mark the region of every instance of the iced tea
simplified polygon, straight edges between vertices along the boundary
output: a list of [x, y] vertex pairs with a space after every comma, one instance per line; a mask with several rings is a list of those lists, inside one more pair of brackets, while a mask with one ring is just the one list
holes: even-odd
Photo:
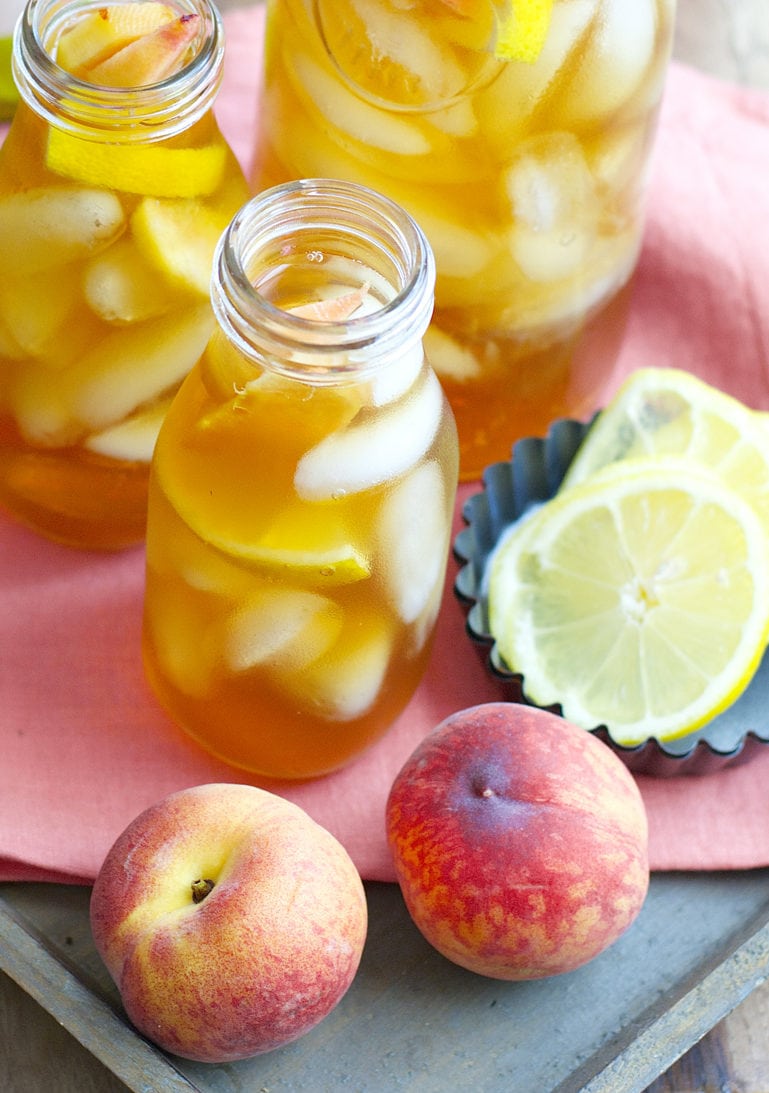
[[[220, 21], [203, 0], [188, 9], [157, 2], [58, 5], [32, 2], [17, 36], [18, 70], [23, 98], [0, 154], [0, 501], [21, 520], [48, 537], [82, 547], [119, 548], [144, 538], [148, 468], [157, 431], [174, 391], [201, 353], [214, 327], [208, 289], [214, 248], [230, 217], [248, 198], [246, 182], [213, 117], [211, 106], [222, 69]], [[155, 40], [154, 51], [134, 49], [120, 70], [112, 34]], [[172, 51], [179, 52], [180, 71], [163, 77]], [[119, 82], [132, 76], [152, 82], [136, 89]], [[51, 62], [63, 54], [72, 71]]]
[[[220, 324], [199, 364], [185, 381], [160, 430], [150, 483], [145, 620], [145, 663], [154, 688], [175, 719], [208, 749], [229, 762], [277, 778], [302, 779], [340, 767], [386, 731], [411, 697], [425, 670], [443, 590], [457, 477], [457, 434], [444, 392], [424, 359], [421, 338], [431, 311], [433, 278], [426, 275], [428, 249], [400, 210], [356, 187], [305, 182], [297, 191], [280, 189], [239, 213], [224, 239], [235, 273], [231, 278], [223, 258], [225, 284], [213, 293]], [[278, 225], [258, 269], [241, 258], [238, 241], [260, 222]], [[396, 226], [376, 235], [380, 207]], [[344, 322], [333, 316], [351, 300], [355, 310]], [[403, 251], [393, 263], [381, 255], [396, 245]]]
[[[641, 237], [645, 178], [672, 37], [675, 0], [554, 0], [548, 21], [517, 43], [514, 15], [525, 6], [497, 0], [268, 0], [266, 76], [255, 179], [258, 186], [318, 174], [354, 180], [391, 195], [419, 221], [431, 242], [437, 260], [436, 310], [425, 348], [454, 408], [460, 436], [462, 477], [475, 477], [489, 461], [509, 458], [511, 444], [521, 435], [544, 432], [552, 418], [590, 412], [609, 374], [620, 342]], [[545, 14], [548, 4], [530, 5]]]

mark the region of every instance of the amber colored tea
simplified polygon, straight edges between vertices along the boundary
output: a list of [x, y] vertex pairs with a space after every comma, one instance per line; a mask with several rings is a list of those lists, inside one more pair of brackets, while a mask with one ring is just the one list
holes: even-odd
[[[183, 103], [174, 119], [175, 83], [158, 84], [158, 93], [92, 86], [86, 76], [77, 81], [62, 70], [55, 77], [61, 90], [60, 116], [46, 116], [22, 101], [0, 155], [0, 501], [27, 524], [51, 538], [82, 547], [117, 548], [143, 539], [149, 464], [158, 428], [173, 393], [202, 351], [214, 326], [208, 290], [214, 246], [232, 215], [247, 198], [246, 182], [209, 109], [185, 127]], [[175, 15], [166, 4], [139, 3], [84, 9], [76, 19], [104, 22], [129, 9]], [[141, 125], [142, 110], [152, 119], [155, 124]], [[56, 54], [56, 35], [52, 29], [51, 53]], [[77, 49], [88, 51], [87, 34]], [[97, 79], [109, 78], [102, 65]]]
[[291, 177], [333, 176], [364, 183], [393, 197], [422, 224], [437, 261], [436, 311], [425, 347], [454, 408], [460, 436], [462, 477], [475, 477], [487, 462], [509, 458], [511, 444], [521, 435], [544, 432], [553, 418], [590, 412], [616, 359], [641, 238], [645, 178], [672, 37], [675, 0], [554, 0], [544, 40], [522, 59], [503, 55], [517, 6], [498, 0], [276, 0], [268, 3], [266, 79], [255, 180], [267, 186]]
[[[202, 358], [184, 382], [165, 419], [154, 454], [149, 494], [144, 639], [145, 664], [153, 688], [176, 721], [219, 758], [270, 777], [298, 779], [321, 775], [344, 765], [387, 730], [409, 701], [424, 673], [441, 602], [450, 540], [458, 461], [456, 431], [445, 393], [425, 360], [421, 340], [431, 312], [433, 274], [397, 289], [387, 275], [407, 267], [412, 253], [376, 268], [385, 247], [369, 225], [381, 205], [391, 235], [406, 239], [406, 214], [375, 195], [338, 184], [306, 183], [274, 198], [273, 262], [253, 278], [259, 293], [252, 293], [240, 271], [231, 280], [234, 306], [216, 281], [213, 295], [219, 324]], [[245, 207], [225, 236], [250, 241], [257, 217], [273, 213], [268, 196]], [[337, 218], [353, 220], [342, 233]], [[302, 216], [311, 222], [302, 234]]]

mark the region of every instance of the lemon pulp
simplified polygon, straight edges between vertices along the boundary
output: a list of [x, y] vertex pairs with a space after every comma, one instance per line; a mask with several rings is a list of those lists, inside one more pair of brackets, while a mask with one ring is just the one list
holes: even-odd
[[588, 729], [606, 725], [617, 744], [634, 745], [652, 737], [665, 741], [695, 731], [733, 702], [746, 687], [760, 662], [769, 632], [769, 565], [764, 528], [753, 507], [713, 475], [672, 456], [610, 467], [568, 490], [513, 529], [492, 558], [489, 576], [489, 628], [509, 669], [522, 675], [527, 696], [541, 706], [559, 704], [566, 718]]
[[552, 0], [511, 0], [508, 13], [501, 20], [495, 45], [495, 53], [497, 57], [507, 60], [515, 60], [533, 63], [539, 56], [546, 40], [550, 24], [552, 9]]
[[640, 457], [679, 456], [709, 469], [753, 505], [764, 523], [765, 531], [769, 536], [769, 446], [766, 428], [759, 415], [737, 400], [689, 373], [674, 369], [645, 368], [632, 373], [591, 428], [564, 477], [561, 492], [585, 480], [602, 467]]

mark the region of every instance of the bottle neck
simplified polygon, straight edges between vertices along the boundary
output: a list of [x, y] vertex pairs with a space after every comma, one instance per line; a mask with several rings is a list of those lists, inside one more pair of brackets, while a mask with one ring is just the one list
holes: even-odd
[[[403, 209], [382, 195], [357, 184], [327, 180], [302, 180], [264, 191], [240, 210], [220, 240], [214, 266], [212, 301], [221, 329], [244, 356], [270, 371], [317, 384], [333, 384], [366, 378], [400, 359], [421, 342], [433, 310], [435, 267], [432, 252], [421, 229]], [[319, 322], [291, 312], [292, 307], [349, 293], [363, 287], [367, 290], [362, 306], [349, 319]]]
[[58, 0], [30, 0], [16, 27], [14, 38], [13, 65], [14, 78], [21, 97], [32, 110], [46, 121], [70, 132], [89, 137], [130, 142], [163, 139], [187, 130], [211, 108], [222, 80], [224, 47], [224, 31], [219, 11], [207, 0], [173, 0], [180, 15], [189, 13], [199, 16], [199, 27], [193, 47], [193, 57], [181, 70], [158, 83], [134, 88], [103, 87], [72, 76], [55, 62], [55, 44], [63, 26], [78, 15], [99, 7], [93, 0], [76, 0], [63, 4]]

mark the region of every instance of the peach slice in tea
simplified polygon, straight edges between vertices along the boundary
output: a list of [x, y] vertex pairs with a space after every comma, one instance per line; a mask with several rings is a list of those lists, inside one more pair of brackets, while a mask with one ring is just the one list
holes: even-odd
[[137, 39], [172, 21], [178, 14], [174, 9], [155, 0], [146, 0], [146, 2], [117, 4], [98, 8], [78, 16], [62, 29], [55, 47], [55, 58], [61, 68], [79, 78], [83, 78], [85, 72]]
[[324, 322], [342, 322], [351, 317], [361, 307], [369, 292], [369, 284], [365, 283], [357, 289], [339, 296], [316, 301], [290, 308], [290, 313], [299, 317]]
[[183, 67], [190, 48], [198, 32], [199, 16], [189, 13], [180, 16], [172, 22], [163, 24], [155, 30], [133, 41], [87, 71], [85, 75], [89, 82], [116, 88], [138, 87], [158, 83]]

